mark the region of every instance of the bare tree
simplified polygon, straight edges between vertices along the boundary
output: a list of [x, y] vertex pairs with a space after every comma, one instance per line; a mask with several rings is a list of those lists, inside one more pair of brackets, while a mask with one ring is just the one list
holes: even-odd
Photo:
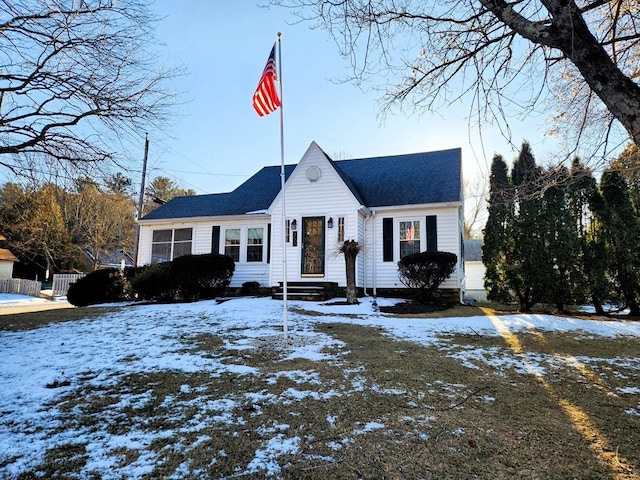
[[478, 176], [473, 179], [465, 179], [464, 184], [465, 201], [464, 236], [465, 239], [474, 239], [481, 238], [484, 227], [487, 218], [487, 210], [486, 205], [488, 198], [487, 188], [485, 180], [482, 177]]
[[87, 249], [93, 256], [93, 270], [97, 269], [103, 254], [112, 251], [133, 251], [135, 238], [134, 203], [125, 193], [108, 191], [103, 190], [98, 184], [87, 179], [80, 179], [78, 183], [77, 192], [66, 196], [67, 223], [75, 244], [82, 248]]
[[479, 123], [486, 119], [498, 122], [509, 135], [507, 116], [515, 112], [525, 115], [537, 110], [549, 111], [550, 101], [557, 110], [552, 116], [556, 122], [572, 124], [575, 141], [585, 140], [585, 128], [606, 126], [598, 141], [605, 143], [615, 119], [636, 144], [640, 144], [640, 14], [637, 0], [436, 0], [430, 2], [407, 0], [272, 0], [279, 4], [293, 4], [299, 17], [330, 31], [341, 51], [351, 62], [353, 73], [349, 80], [360, 82], [373, 78], [382, 79], [385, 105], [399, 104], [417, 110], [437, 110], [441, 105], [469, 95]]
[[[153, 28], [157, 20], [148, 10], [146, 0], [0, 0], [0, 164], [18, 174], [27, 174], [29, 169], [66, 168], [76, 169], [119, 159], [115, 149], [127, 135], [142, 133], [151, 126], [160, 126], [166, 121], [170, 106], [174, 104], [177, 98], [165, 89], [165, 81], [179, 75], [181, 71], [160, 69], [148, 46], [153, 43]], [[24, 160], [35, 158], [36, 162]]]

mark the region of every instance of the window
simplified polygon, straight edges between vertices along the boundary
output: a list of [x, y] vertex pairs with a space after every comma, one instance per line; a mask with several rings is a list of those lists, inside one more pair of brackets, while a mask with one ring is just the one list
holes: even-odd
[[338, 241], [342, 243], [345, 239], [345, 221], [344, 217], [338, 217]]
[[290, 243], [291, 225], [291, 220], [288, 220], [288, 218], [285, 222], [285, 241], [286, 243]]
[[263, 260], [264, 228], [248, 228], [247, 235], [247, 262], [260, 262]]
[[152, 243], [151, 262], [152, 264], [170, 261], [181, 256], [191, 254], [192, 244], [192, 228], [155, 230], [152, 235]]
[[400, 258], [420, 252], [420, 221], [399, 221], [400, 247]]
[[178, 229], [174, 230], [174, 237], [173, 254], [172, 259], [185, 255], [191, 254], [192, 244], [192, 228], [187, 228], [185, 229]]
[[240, 229], [227, 229], [225, 232], [225, 255], [230, 256], [235, 262], [239, 262], [240, 258]]

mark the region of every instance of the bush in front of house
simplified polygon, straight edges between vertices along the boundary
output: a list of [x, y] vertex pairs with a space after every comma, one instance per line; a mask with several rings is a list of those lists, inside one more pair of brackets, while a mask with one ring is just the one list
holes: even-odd
[[442, 282], [448, 278], [455, 270], [457, 261], [457, 257], [454, 253], [436, 251], [438, 252], [421, 252], [403, 257], [398, 263], [400, 279], [405, 286], [415, 291], [415, 297], [417, 301], [424, 303], [428, 303], [432, 301], [435, 293]]
[[170, 270], [171, 280], [175, 285], [179, 299], [184, 300], [210, 299], [224, 292], [230, 283], [235, 267], [233, 259], [229, 256], [217, 254], [202, 254], [198, 255], [187, 255], [179, 257], [173, 260]]
[[135, 270], [130, 278], [131, 289], [136, 300], [159, 301], [170, 301], [174, 299], [175, 293], [175, 287], [172, 282], [170, 274], [171, 262], [164, 262], [140, 267]]
[[70, 285], [67, 295], [67, 299], [73, 306], [85, 306], [103, 303], [119, 302], [127, 299], [126, 281], [119, 270], [115, 268], [108, 268], [94, 271]]

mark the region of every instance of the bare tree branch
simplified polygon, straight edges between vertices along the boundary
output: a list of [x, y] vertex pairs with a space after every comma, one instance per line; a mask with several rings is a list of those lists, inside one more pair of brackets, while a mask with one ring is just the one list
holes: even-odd
[[153, 45], [153, 28], [157, 20], [148, 10], [145, 1], [129, 0], [92, 0], [77, 2], [58, 0], [0, 0], [0, 17], [6, 20], [0, 24], [0, 164], [19, 174], [20, 159], [27, 155], [53, 159], [56, 165], [69, 163], [76, 167], [118, 160], [119, 153], [114, 147], [114, 139], [141, 134], [150, 128], [166, 125], [171, 106], [177, 103], [177, 96], [166, 89], [166, 82], [182, 73], [179, 69], [168, 70], [159, 67], [149, 47]]
[[[542, 111], [552, 112], [554, 132], [562, 123], [573, 132], [565, 136], [575, 139], [593, 138], [593, 144], [607, 143], [613, 118], [634, 142], [640, 143], [640, 10], [636, 0], [437, 0], [431, 3], [412, 0], [286, 0], [302, 20], [313, 22], [313, 28], [327, 29], [336, 41], [342, 54], [349, 59], [353, 70], [351, 77], [344, 79], [361, 84], [371, 80], [381, 82], [383, 108], [408, 107], [417, 112], [436, 111], [443, 105], [469, 95], [481, 119], [503, 125], [508, 132], [509, 117]], [[564, 113], [575, 104], [590, 108], [576, 118]], [[276, 4], [285, 4], [284, 0], [270, 0]]]

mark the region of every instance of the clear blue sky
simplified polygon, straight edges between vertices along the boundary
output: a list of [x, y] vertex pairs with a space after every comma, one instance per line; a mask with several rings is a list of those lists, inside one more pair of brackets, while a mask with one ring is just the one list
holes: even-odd
[[[444, 109], [437, 115], [411, 116], [407, 114], [380, 116], [379, 94], [370, 90], [365, 92], [351, 84], [342, 84], [331, 81], [349, 74], [349, 63], [339, 55], [337, 47], [326, 31], [310, 29], [310, 23], [295, 24], [296, 19], [288, 9], [275, 7], [265, 8], [250, 0], [157, 0], [153, 8], [163, 19], [157, 29], [160, 57], [170, 64], [182, 64], [189, 75], [173, 83], [173, 88], [182, 91], [187, 102], [176, 109], [177, 119], [168, 133], [150, 132], [149, 177], [168, 176], [184, 188], [193, 188], [198, 194], [230, 191], [262, 167], [280, 164], [279, 113], [260, 118], [252, 108], [251, 99], [278, 31], [282, 33], [282, 53], [285, 156], [285, 163], [297, 163], [312, 140], [316, 141], [329, 155], [339, 158], [356, 158], [400, 154], [462, 147], [465, 177], [470, 178], [487, 172], [494, 152], [502, 153], [509, 163], [516, 154], [496, 128], [487, 125], [483, 130], [483, 146], [477, 131], [468, 127], [469, 104], [461, 104]], [[531, 144], [537, 157], [541, 160], [550, 147], [549, 142], [543, 143], [543, 132], [538, 124], [513, 121], [513, 142], [518, 145], [526, 138]]]

